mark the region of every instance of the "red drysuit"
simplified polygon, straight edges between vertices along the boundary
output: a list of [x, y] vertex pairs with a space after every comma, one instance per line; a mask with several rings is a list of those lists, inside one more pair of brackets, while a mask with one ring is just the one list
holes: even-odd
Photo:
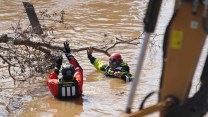
[[[75, 77], [78, 82], [78, 89], [80, 94], [82, 94], [83, 80], [83, 70], [77, 61], [74, 57], [73, 57], [69, 59], [70, 64], [72, 64], [74, 66], [75, 70], [74, 79]], [[52, 94], [56, 97], [58, 96], [58, 74], [56, 72], [52, 71], [49, 76], [47, 80], [47, 83], [48, 87]]]

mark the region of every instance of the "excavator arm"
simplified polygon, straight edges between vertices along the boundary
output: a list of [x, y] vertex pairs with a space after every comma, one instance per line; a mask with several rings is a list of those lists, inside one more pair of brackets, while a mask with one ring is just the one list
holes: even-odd
[[[208, 110], [208, 60], [206, 60], [203, 71], [201, 75], [201, 86], [199, 90], [193, 97], [189, 98], [190, 89], [192, 84], [192, 80], [199, 60], [200, 55], [206, 39], [207, 32], [207, 27], [206, 23], [207, 19], [206, 17], [207, 11], [207, 6], [206, 1], [192, 0], [175, 0], [175, 6], [173, 15], [166, 29], [163, 45], [163, 69], [161, 75], [160, 85], [159, 90], [159, 102], [156, 104], [147, 108], [143, 108], [136, 112], [131, 113], [131, 105], [133, 98], [134, 93], [136, 88], [133, 85], [137, 85], [139, 77], [140, 69], [136, 69], [135, 76], [135, 80], [133, 82], [132, 87], [129, 98], [126, 112], [125, 116], [132, 117], [141, 117], [152, 113], [156, 111], [160, 111], [160, 117], [200, 117], [206, 114]], [[147, 8], [147, 15], [154, 11], [148, 10], [150, 7]], [[149, 4], [154, 1], [159, 1], [157, 0], [150, 0]], [[151, 29], [155, 26], [148, 23], [150, 27], [153, 26]], [[160, 3], [154, 5], [161, 5], [161, 1]], [[154, 22], [158, 20], [153, 19]], [[152, 18], [157, 18], [156, 16]], [[139, 65], [142, 67], [142, 64]], [[154, 6], [148, 5], [152, 7]], [[149, 31], [145, 29], [147, 32]]]

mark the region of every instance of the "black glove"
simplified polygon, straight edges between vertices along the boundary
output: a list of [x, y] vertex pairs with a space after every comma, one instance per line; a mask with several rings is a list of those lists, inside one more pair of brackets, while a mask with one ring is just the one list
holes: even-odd
[[121, 78], [123, 80], [127, 82], [131, 82], [133, 79], [130, 77], [126, 75], [122, 75]]
[[65, 54], [69, 61], [72, 57], [73, 59], [73, 54], [72, 56], [70, 48], [69, 45], [69, 43], [68, 42], [64, 42], [64, 50]]
[[59, 70], [60, 70], [62, 63], [63, 58], [60, 54], [60, 56], [58, 56], [54, 59], [56, 59], [56, 62], [55, 67]]
[[68, 42], [64, 42], [64, 50], [65, 54], [70, 54], [71, 52], [69, 45], [69, 43]]

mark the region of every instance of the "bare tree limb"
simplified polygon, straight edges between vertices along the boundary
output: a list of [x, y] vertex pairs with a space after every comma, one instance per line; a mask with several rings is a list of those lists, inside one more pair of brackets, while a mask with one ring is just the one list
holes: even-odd
[[8, 67], [9, 74], [10, 76], [14, 81], [14, 86], [15, 84], [15, 80], [16, 80], [11, 73], [11, 68], [10, 70], [11, 66], [10, 64]]
[[142, 36], [144, 32], [142, 32], [139, 36], [138, 38], [135, 38], [125, 41], [118, 38], [116, 38], [116, 40], [120, 41], [115, 43], [110, 47], [105, 50], [107, 51], [113, 48], [118, 44], [125, 43], [130, 44], [134, 44], [135, 46], [135, 43], [130, 43], [135, 40], [141, 39], [141, 35]]
[[0, 54], [0, 58], [1, 58], [9, 65], [11, 65], [11, 63], [1, 55]]

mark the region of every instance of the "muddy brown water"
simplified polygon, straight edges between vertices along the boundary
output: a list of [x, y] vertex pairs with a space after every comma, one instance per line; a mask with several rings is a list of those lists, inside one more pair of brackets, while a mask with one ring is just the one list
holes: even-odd
[[[24, 84], [16, 90], [14, 94], [22, 93], [16, 99], [14, 104], [10, 106], [10, 113], [4, 111], [0, 112], [0, 116], [31, 117], [72, 117], [76, 116], [85, 117], [116, 117], [125, 112], [127, 101], [129, 94], [131, 83], [127, 83], [119, 79], [106, 78], [103, 74], [99, 72], [92, 66], [87, 58], [85, 51], [77, 53], [74, 53], [80, 64], [84, 70], [84, 75], [83, 96], [78, 99], [72, 100], [58, 100], [51, 95], [43, 79], [33, 84]], [[56, 37], [62, 41], [70, 39], [75, 43], [70, 48], [75, 48], [93, 46], [102, 44], [104, 40], [117, 37], [125, 40], [137, 37], [140, 35], [143, 30], [143, 24], [142, 22], [145, 12], [147, 0], [27, 0], [32, 3], [37, 11], [40, 10], [47, 9], [51, 12], [63, 10], [65, 11], [65, 22], [69, 23], [75, 30], [67, 29], [60, 27], [55, 31]], [[146, 57], [147, 59], [144, 65], [144, 73], [142, 73], [140, 82], [141, 86], [138, 87], [138, 90], [135, 95], [135, 99], [133, 104], [132, 111], [136, 111], [144, 96], [153, 91], [157, 90], [158, 88], [161, 65], [161, 48], [157, 46], [147, 52], [151, 53]], [[25, 18], [22, 0], [0, 0], [0, 33], [6, 33], [10, 31], [9, 26], [18, 22], [19, 18], [22, 14]], [[140, 45], [137, 46], [125, 44], [121, 44], [109, 52], [119, 52], [130, 67], [132, 74], [134, 74], [136, 65], [138, 52]], [[159, 21], [160, 25], [157, 30], [161, 34], [162, 34], [169, 18], [172, 10], [166, 10], [172, 6], [171, 0], [164, 0], [162, 13], [165, 13], [159, 16], [164, 19]], [[94, 52], [93, 55], [104, 62], [108, 63], [108, 57], [101, 53]], [[10, 87], [11, 80], [1, 80], [1, 85], [7, 85]], [[153, 103], [157, 100], [157, 96], [149, 99], [147, 103]], [[11, 87], [5, 95], [10, 94], [8, 93], [14, 91]], [[5, 110], [3, 101], [1, 101], [0, 106]], [[163, 37], [159, 36], [155, 39], [159, 40]], [[108, 39], [103, 35], [109, 35]], [[162, 44], [159, 41], [154, 43]]]

